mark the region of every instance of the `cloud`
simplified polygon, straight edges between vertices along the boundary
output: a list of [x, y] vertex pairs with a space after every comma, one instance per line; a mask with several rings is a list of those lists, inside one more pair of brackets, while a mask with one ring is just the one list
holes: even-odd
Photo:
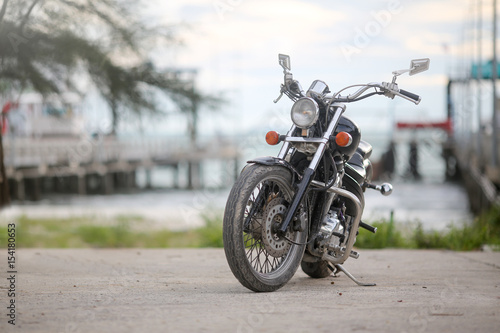
[[[210, 48], [198, 48], [202, 52], [208, 51], [207, 57], [231, 54], [240, 54], [242, 61], [247, 61], [245, 54], [254, 57], [266, 52], [278, 53], [275, 50], [282, 50], [286, 52], [299, 52], [303, 50], [315, 50], [318, 44], [334, 39], [334, 36], [328, 36], [323, 33], [325, 22], [340, 22], [344, 14], [300, 1], [281, 1], [242, 1], [241, 6], [235, 7], [233, 11], [225, 13], [224, 19], [213, 19], [214, 15], [207, 16], [200, 27], [206, 35], [211, 36], [215, 42]], [[197, 36], [192, 35], [191, 40], [196, 42]]]
[[417, 22], [421, 24], [421, 29], [425, 31], [425, 25], [431, 23], [436, 23], [440, 25], [448, 23], [462, 23], [467, 15], [473, 14], [467, 11], [470, 9], [469, 0], [441, 0], [439, 1], [414, 1], [407, 5], [407, 7], [402, 15], [408, 22]]
[[[399, 0], [341, 2], [334, 4], [326, 0], [305, 1], [299, 0], [173, 0], [162, 2], [157, 0], [159, 5], [154, 10], [165, 13], [166, 23], [186, 22], [192, 27], [181, 34], [186, 46], [171, 57], [166, 57], [174, 66], [199, 68], [198, 85], [206, 91], [228, 91], [231, 98], [231, 107], [238, 110], [238, 114], [252, 114], [273, 106], [271, 100], [277, 96], [282, 77], [281, 70], [277, 63], [277, 53], [291, 54], [293, 75], [306, 87], [314, 79], [324, 79], [334, 91], [349, 84], [376, 81], [387, 81], [391, 79], [391, 71], [405, 68], [412, 58], [431, 57], [431, 70], [416, 77], [397, 79], [403, 89], [422, 91], [424, 103], [441, 102], [444, 90], [437, 87], [446, 85], [446, 73], [449, 68], [445, 45], [453, 52], [460, 43], [465, 19], [470, 9], [469, 0], [421, 0], [417, 1]], [[340, 47], [342, 42], [359, 47], [359, 52], [352, 56], [351, 61], [347, 61]], [[369, 29], [369, 41], [362, 45], [356, 45], [356, 35]], [[381, 105], [387, 106], [385, 99], [379, 99]], [[370, 99], [370, 107], [378, 99]], [[391, 16], [383, 17], [389, 11]]]

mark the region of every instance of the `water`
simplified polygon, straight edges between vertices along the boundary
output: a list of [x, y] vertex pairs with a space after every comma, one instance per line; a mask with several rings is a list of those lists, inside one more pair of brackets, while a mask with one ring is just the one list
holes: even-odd
[[[392, 138], [396, 143], [396, 164], [395, 177], [390, 181], [394, 187], [392, 195], [385, 197], [375, 191], [367, 190], [365, 194], [365, 208], [363, 220], [368, 221], [373, 221], [381, 219], [389, 220], [392, 212], [396, 222], [409, 223], [420, 222], [425, 230], [443, 230], [452, 224], [459, 225], [473, 221], [473, 217], [469, 210], [469, 204], [467, 194], [462, 184], [445, 181], [445, 163], [441, 155], [441, 147], [446, 137], [442, 131], [436, 130], [427, 130], [419, 132], [403, 131], [395, 132], [391, 136], [378, 133], [372, 133], [374, 150], [378, 148], [379, 152], [383, 152]], [[413, 179], [408, 173], [409, 168], [409, 143], [413, 140], [418, 142], [418, 168], [422, 178], [418, 181]], [[377, 159], [376, 155], [373, 160]]]
[[[0, 221], [10, 221], [17, 216], [23, 215], [34, 218], [45, 218], [56, 217], [60, 218], [84, 216], [95, 217], [99, 219], [120, 216], [135, 216], [144, 218], [148, 223], [148, 228], [167, 228], [173, 230], [181, 230], [204, 225], [203, 215], [222, 216], [229, 191], [228, 189], [207, 190], [194, 191], [180, 190], [168, 190], [146, 191], [142, 193], [86, 196], [70, 195], [66, 196], [55, 195], [39, 202], [32, 202], [21, 204], [17, 203], [0, 213]], [[452, 223], [458, 224], [472, 220], [468, 208], [467, 195], [459, 184], [425, 180], [421, 182], [405, 182], [398, 180], [393, 182], [394, 190], [391, 196], [386, 197], [374, 190], [367, 190], [365, 194], [365, 209], [363, 220], [368, 222], [382, 219], [389, 220], [392, 211], [397, 222], [420, 222], [425, 229], [443, 230]]]
[[48, 198], [38, 202], [16, 203], [0, 213], [0, 221], [9, 222], [17, 216], [24, 215], [31, 218], [62, 218], [86, 216], [101, 221], [105, 219], [111, 219], [119, 216], [140, 217], [146, 220], [148, 228], [166, 228], [172, 230], [183, 230], [204, 225], [203, 215], [222, 215], [229, 189], [221, 190], [204, 190], [196, 191], [168, 190], [146, 191], [138, 193], [126, 194], [84, 196], [74, 195], [53, 195]]
[[421, 223], [423, 228], [427, 230], [442, 230], [447, 228], [450, 224], [460, 225], [472, 221], [472, 216], [469, 210], [467, 195], [463, 188], [460, 184], [445, 182], [425, 180], [421, 182], [405, 182], [398, 180], [392, 183], [394, 187], [392, 195], [385, 197], [375, 191], [367, 190], [365, 194], [365, 209], [363, 219], [365, 221], [389, 220], [392, 212], [396, 222], [405, 223]]
[[[207, 185], [215, 189], [205, 189], [192, 191], [184, 190], [158, 190], [124, 194], [84, 196], [74, 195], [52, 195], [38, 202], [14, 203], [11, 207], [0, 212], [0, 222], [12, 221], [16, 216], [24, 215], [35, 218], [90, 216], [98, 220], [120, 216], [135, 216], [144, 218], [148, 224], [148, 228], [167, 228], [173, 230], [181, 230], [204, 225], [203, 215], [222, 216], [232, 180], [224, 170], [226, 166], [216, 161], [211, 161], [203, 167], [203, 177]], [[439, 155], [439, 148], [434, 141], [421, 146], [420, 154], [422, 181], [412, 181], [403, 176], [407, 168], [408, 150], [405, 142], [397, 145], [397, 177], [393, 180], [394, 190], [392, 196], [386, 197], [375, 191], [367, 190], [365, 212], [362, 220], [367, 222], [383, 219], [388, 220], [392, 211], [396, 221], [405, 223], [419, 221], [425, 229], [443, 230], [451, 223], [459, 224], [463, 222], [471, 221], [472, 217], [468, 210], [468, 201], [465, 191], [460, 184], [444, 182], [444, 163]], [[266, 146], [260, 138], [250, 139], [252, 149], [246, 151], [240, 163], [240, 170], [246, 160], [256, 156], [276, 155], [279, 148]], [[374, 147], [373, 161], [376, 161], [388, 144], [390, 137], [378, 134], [367, 137]], [[156, 169], [152, 178], [154, 186], [171, 186], [173, 177], [169, 169]], [[138, 173], [138, 184], [144, 183], [144, 175]], [[180, 183], [186, 182], [185, 177], [181, 174]], [[400, 141], [408, 142], [400, 137]]]

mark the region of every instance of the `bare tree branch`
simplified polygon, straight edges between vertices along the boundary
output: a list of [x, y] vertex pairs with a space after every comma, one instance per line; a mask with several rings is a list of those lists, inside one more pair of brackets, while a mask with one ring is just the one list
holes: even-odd
[[40, 0], [34, 0], [30, 7], [29, 8], [22, 21], [20, 25], [20, 31], [22, 32], [26, 23], [27, 23], [30, 15], [32, 11], [35, 6], [39, 1]]
[[0, 11], [0, 23], [1, 23], [5, 14], [9, 0], [4, 0], [2, 6], [1, 10]]

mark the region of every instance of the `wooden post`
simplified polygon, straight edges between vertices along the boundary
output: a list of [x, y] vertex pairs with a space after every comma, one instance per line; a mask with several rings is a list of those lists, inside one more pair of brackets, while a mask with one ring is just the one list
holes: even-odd
[[41, 198], [41, 189], [40, 178], [38, 177], [36, 177], [31, 179], [32, 187], [32, 200], [37, 201], [39, 201]]
[[188, 162], [187, 174], [188, 178], [188, 183], [187, 185], [188, 189], [193, 189], [193, 170], [192, 172], [193, 165], [192, 167], [192, 162]]
[[176, 165], [173, 165], [174, 170], [173, 175], [173, 180], [174, 188], [177, 189], [178, 189], [180, 185], [179, 180], [179, 164], [174, 164]]
[[78, 173], [78, 194], [81, 195], [85, 195], [86, 193], [86, 178], [84, 173], [80, 173], [79, 175]]
[[110, 172], [108, 172], [103, 175], [102, 176], [102, 188], [103, 194], [104, 194], [108, 195], [113, 193], [114, 185], [114, 180], [113, 182], [114, 174]]
[[21, 176], [23, 175], [16, 175], [16, 198], [21, 201], [24, 201], [25, 199], [25, 187], [24, 178]]
[[152, 170], [149, 168], [145, 170], [146, 180], [146, 186], [145, 184], [146, 189], [151, 189], [152, 187], [151, 181], [152, 177], [151, 174]]
[[128, 189], [134, 189], [136, 186], [136, 172], [137, 171], [133, 170], [127, 173], [127, 181]]
[[201, 172], [200, 162], [188, 162], [188, 189], [198, 189], [202, 187]]

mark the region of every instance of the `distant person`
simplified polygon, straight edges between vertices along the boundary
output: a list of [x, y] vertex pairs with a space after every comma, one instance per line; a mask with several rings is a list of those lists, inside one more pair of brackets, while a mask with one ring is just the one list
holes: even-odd
[[409, 175], [415, 179], [417, 180], [421, 178], [421, 176], [418, 169], [418, 146], [416, 140], [412, 140], [410, 143], [409, 150]]
[[384, 152], [381, 159], [382, 163], [382, 175], [384, 178], [391, 179], [394, 173], [395, 169], [395, 145], [393, 141], [391, 141], [388, 148], [386, 152]]

